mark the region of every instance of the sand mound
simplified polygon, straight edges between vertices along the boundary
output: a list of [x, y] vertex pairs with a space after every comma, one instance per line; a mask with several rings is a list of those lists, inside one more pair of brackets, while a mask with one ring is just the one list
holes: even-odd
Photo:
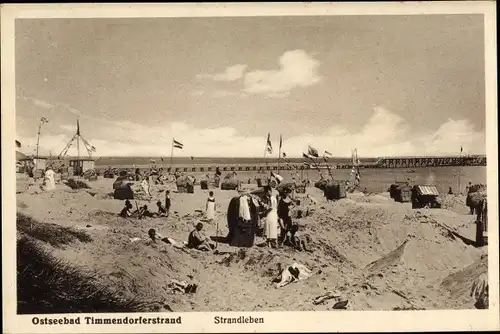
[[453, 195], [447, 194], [449, 195], [444, 195], [441, 197], [442, 201], [442, 205], [441, 206], [442, 209], [447, 209], [454, 212], [461, 214], [466, 214], [469, 212], [469, 208], [466, 205], [466, 199], [464, 196], [460, 195]]
[[477, 260], [469, 266], [446, 277], [442, 282], [440, 286], [451, 300], [456, 304], [464, 304], [472, 306], [475, 301], [470, 295], [472, 286], [481, 274], [488, 272], [488, 256], [484, 255], [479, 259]]

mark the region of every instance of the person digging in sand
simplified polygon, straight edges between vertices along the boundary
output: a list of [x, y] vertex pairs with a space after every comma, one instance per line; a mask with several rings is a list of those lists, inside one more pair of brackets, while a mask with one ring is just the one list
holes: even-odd
[[215, 249], [215, 245], [209, 241], [209, 240], [204, 234], [202, 231], [203, 227], [203, 223], [197, 223], [195, 228], [194, 230], [190, 232], [188, 239], [188, 247], [191, 248], [204, 251], [210, 251]]

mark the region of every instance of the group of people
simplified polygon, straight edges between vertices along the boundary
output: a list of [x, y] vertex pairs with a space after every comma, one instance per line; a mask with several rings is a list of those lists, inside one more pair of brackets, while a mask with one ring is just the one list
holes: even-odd
[[[298, 250], [304, 250], [309, 251], [306, 241], [299, 236], [299, 225], [293, 221], [291, 214], [292, 207], [297, 203], [291, 196], [291, 190], [285, 189], [279, 192], [278, 187], [284, 178], [280, 176], [272, 173], [267, 186], [266, 185], [264, 195], [259, 198], [256, 203], [258, 207], [257, 214], [259, 223], [257, 233], [266, 238], [265, 245], [274, 248], [285, 246], [293, 247]], [[139, 207], [134, 211], [132, 211], [132, 204], [126, 199], [125, 206], [119, 214], [123, 217], [130, 217], [137, 216], [139, 219], [145, 217], [168, 217], [171, 206], [170, 193], [167, 189], [164, 204], [160, 201], [156, 202], [157, 208], [157, 212], [151, 212], [146, 205]], [[207, 251], [214, 249], [214, 244], [203, 234], [203, 223], [197, 222], [193, 230], [189, 233], [187, 245], [192, 248]], [[213, 191], [210, 191], [206, 201], [205, 214], [206, 221], [210, 222], [215, 219], [216, 206], [216, 202]], [[245, 219], [250, 220], [250, 212]]]
[[296, 203], [291, 197], [291, 191], [285, 188], [281, 194], [278, 192], [277, 187], [283, 179], [277, 175], [273, 175], [270, 180], [267, 187], [266, 197], [267, 203], [265, 203], [267, 214], [264, 223], [264, 235], [267, 241], [267, 245], [273, 248], [280, 247], [284, 245], [292, 247], [298, 250], [304, 250], [309, 251], [305, 240], [299, 237], [299, 225], [291, 218], [291, 209]]
[[164, 206], [161, 201], [157, 201], [156, 206], [157, 204], [157, 212], [151, 212], [147, 205], [142, 205], [144, 206], [139, 207], [135, 210], [133, 210], [133, 206], [129, 200], [125, 200], [125, 204], [122, 210], [120, 211], [119, 216], [123, 218], [136, 217], [140, 219], [150, 217], [150, 218], [155, 217], [168, 217], [170, 212], [171, 205], [170, 192], [168, 189], [165, 193], [165, 202]]
[[299, 239], [299, 225], [294, 222], [291, 216], [291, 209], [297, 202], [291, 198], [292, 187], [283, 187], [278, 191], [278, 187], [283, 180], [281, 176], [272, 173], [267, 185], [263, 188], [264, 192], [259, 195], [256, 193], [244, 194], [231, 200], [228, 209], [228, 226], [229, 232], [226, 238], [227, 242], [232, 245], [242, 247], [248, 247], [254, 244], [254, 240], [255, 236], [261, 236], [265, 238], [265, 242], [257, 245], [275, 248], [280, 247], [284, 245], [293, 247], [299, 250], [308, 250], [304, 240]]

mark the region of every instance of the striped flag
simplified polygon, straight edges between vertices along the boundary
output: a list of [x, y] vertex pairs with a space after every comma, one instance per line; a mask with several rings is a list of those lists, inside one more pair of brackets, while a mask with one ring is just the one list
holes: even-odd
[[310, 145], [308, 145], [308, 153], [309, 155], [317, 158], [318, 157], [319, 157], [318, 151]]
[[268, 133], [268, 135], [266, 145], [267, 152], [270, 154], [272, 154], [273, 150], [272, 145], [270, 138], [270, 133]]
[[178, 141], [177, 142], [174, 138], [173, 140], [173, 147], [176, 148], [183, 149], [183, 144]]

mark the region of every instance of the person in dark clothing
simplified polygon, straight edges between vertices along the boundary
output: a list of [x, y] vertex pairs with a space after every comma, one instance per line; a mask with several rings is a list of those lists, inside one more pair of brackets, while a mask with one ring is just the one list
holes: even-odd
[[142, 176], [139, 168], [136, 168], [135, 173], [135, 179], [136, 181], [140, 181], [142, 180]]
[[126, 199], [125, 204], [124, 208], [121, 211], [119, 215], [124, 218], [130, 217], [132, 214], [131, 212], [132, 206], [129, 200], [127, 200]]
[[188, 247], [204, 251], [210, 251], [214, 249], [215, 249], [215, 245], [209, 241], [209, 240], [204, 234], [202, 231], [203, 227], [203, 223], [197, 223], [195, 228], [194, 230], [190, 232], [188, 239]]
[[145, 205], [139, 209], [139, 219], [141, 219], [143, 217], [152, 217], [155, 215], [151, 212], [150, 212], [147, 205]]
[[229, 243], [232, 241], [235, 234], [235, 230], [237, 226], [238, 222], [239, 210], [239, 197], [235, 197], [230, 200], [230, 202], [228, 206], [227, 218], [228, 228], [228, 234], [226, 237], [226, 242]]
[[292, 219], [290, 213], [290, 208], [293, 204], [292, 200], [289, 196], [289, 192], [285, 192], [279, 202], [278, 207], [278, 215], [280, 226], [281, 233], [278, 242], [279, 246], [282, 244], [286, 236], [287, 232], [291, 230], [292, 224]]
[[452, 188], [450, 187], [449, 186], [448, 194], [451, 195], [453, 194]]
[[157, 201], [157, 205], [158, 209], [157, 215], [161, 217], [167, 216], [167, 211], [163, 206], [161, 202], [162, 201]]
[[166, 190], [165, 195], [165, 207], [168, 217], [170, 210], [171, 206], [170, 191], [168, 190]]

